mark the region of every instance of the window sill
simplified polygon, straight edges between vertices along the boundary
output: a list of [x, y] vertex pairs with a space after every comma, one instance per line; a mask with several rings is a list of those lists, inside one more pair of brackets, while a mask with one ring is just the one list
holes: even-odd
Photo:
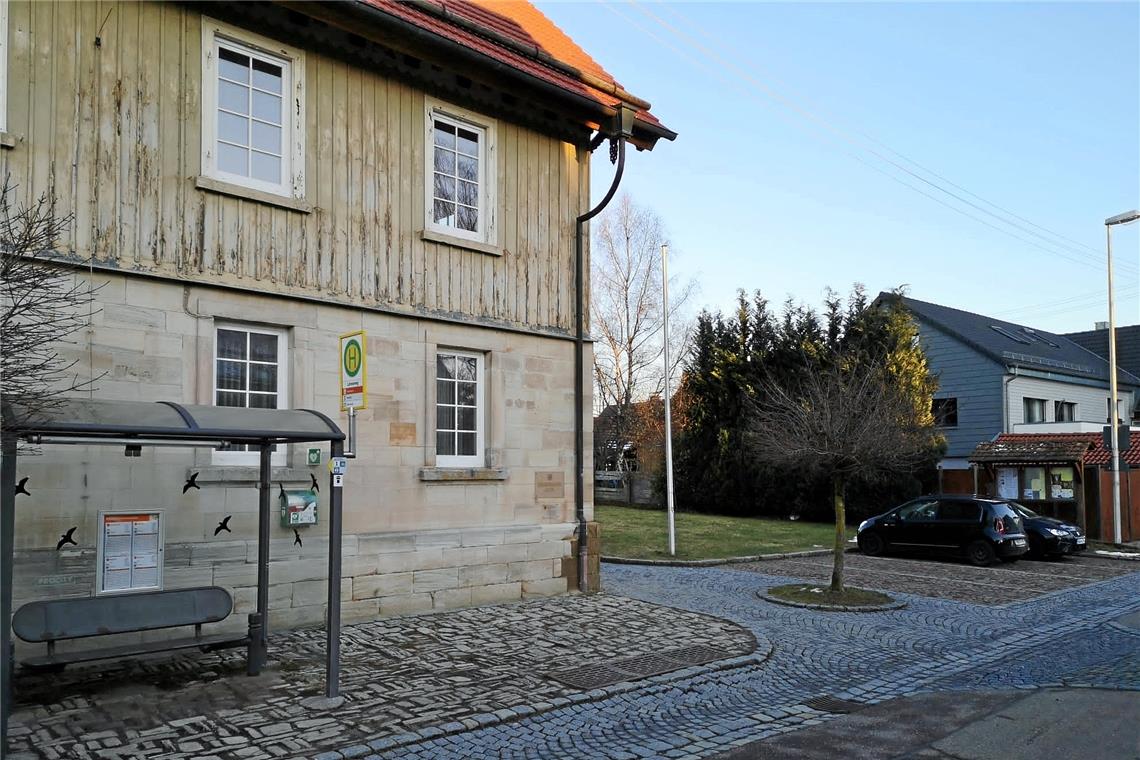
[[420, 232], [421, 239], [425, 241], [434, 242], [496, 256], [502, 256], [504, 251], [501, 247], [446, 234], [429, 229], [425, 229]]
[[[234, 465], [211, 465], [188, 468], [187, 477], [195, 472], [200, 473], [196, 482], [202, 485], [216, 485], [239, 484], [245, 485], [258, 482], [260, 474], [258, 466]], [[310, 475], [317, 472], [306, 468], [273, 466], [271, 470], [271, 483], [302, 483], [307, 485], [311, 483]]]
[[16, 137], [12, 133], [0, 131], [0, 147], [5, 148], [15, 148], [17, 141]]
[[419, 480], [426, 482], [459, 483], [506, 481], [510, 471], [503, 467], [460, 468], [421, 467], [418, 471]]
[[205, 176], [198, 176], [195, 184], [197, 189], [244, 199], [275, 206], [303, 213], [312, 213], [312, 205], [300, 199], [282, 196]]

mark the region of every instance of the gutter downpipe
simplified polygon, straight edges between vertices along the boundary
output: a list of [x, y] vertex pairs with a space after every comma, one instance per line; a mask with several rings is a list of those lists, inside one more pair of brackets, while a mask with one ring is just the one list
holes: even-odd
[[1008, 395], [1008, 386], [1018, 375], [1018, 367], [1012, 366], [1008, 368], [1011, 373], [1003, 379], [1002, 388], [1002, 401], [1003, 411], [1002, 432], [1013, 433], [1010, 417], [1010, 405]]
[[577, 217], [575, 241], [575, 341], [574, 346], [575, 388], [575, 514], [578, 525], [578, 571], [579, 589], [583, 594], [588, 592], [588, 533], [584, 505], [584, 346], [585, 338], [584, 315], [584, 225], [604, 209], [612, 199], [623, 176], [626, 151], [626, 136], [619, 132], [618, 136], [610, 138], [612, 142], [616, 140], [617, 159], [615, 175], [607, 193], [596, 207]]

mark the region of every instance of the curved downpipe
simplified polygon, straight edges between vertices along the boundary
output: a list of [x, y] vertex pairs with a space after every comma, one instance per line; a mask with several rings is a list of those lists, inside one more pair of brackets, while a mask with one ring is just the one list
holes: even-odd
[[576, 303], [575, 350], [575, 513], [578, 524], [578, 570], [579, 590], [585, 594], [588, 589], [588, 535], [584, 504], [584, 344], [585, 340], [584, 323], [584, 225], [607, 206], [615, 194], [623, 176], [626, 150], [626, 138], [619, 136], [610, 140], [616, 140], [617, 158], [616, 171], [610, 188], [599, 204], [576, 219], [575, 253], [575, 299]]

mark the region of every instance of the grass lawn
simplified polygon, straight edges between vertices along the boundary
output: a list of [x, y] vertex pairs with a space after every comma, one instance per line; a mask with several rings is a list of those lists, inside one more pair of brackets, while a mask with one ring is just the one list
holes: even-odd
[[[834, 540], [834, 524], [772, 519], [732, 517], [677, 512], [675, 520], [676, 528], [677, 559], [709, 559], [830, 548]], [[667, 524], [665, 511], [612, 506], [595, 505], [595, 518], [601, 525], [602, 554], [606, 556], [652, 559], [669, 559], [667, 551]], [[854, 537], [854, 529], [848, 528], [848, 537]]]
[[778, 598], [800, 603], [845, 606], [875, 606], [889, 604], [894, 600], [885, 594], [876, 591], [847, 587], [839, 594], [834, 593], [826, 586], [797, 584], [768, 588], [768, 594]]

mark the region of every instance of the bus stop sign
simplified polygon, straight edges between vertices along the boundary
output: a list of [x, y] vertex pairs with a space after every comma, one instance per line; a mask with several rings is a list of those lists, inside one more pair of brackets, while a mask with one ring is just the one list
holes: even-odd
[[341, 335], [339, 339], [341, 408], [345, 411], [352, 409], [366, 409], [367, 405], [365, 334], [363, 330]]

